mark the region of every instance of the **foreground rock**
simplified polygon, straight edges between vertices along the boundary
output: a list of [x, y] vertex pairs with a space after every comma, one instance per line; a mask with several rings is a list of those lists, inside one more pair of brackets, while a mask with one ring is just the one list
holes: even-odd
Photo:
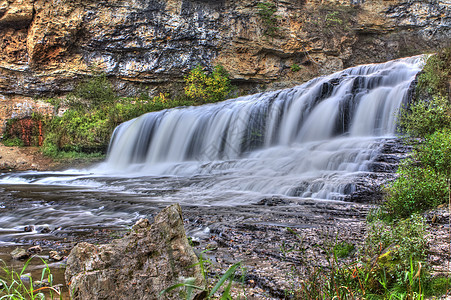
[[158, 296], [161, 291], [187, 277], [197, 277], [196, 285], [203, 285], [200, 268], [195, 264], [199, 261], [188, 243], [183, 225], [180, 206], [176, 204], [165, 208], [156, 216], [153, 225], [146, 219], [139, 220], [124, 238], [114, 241], [110, 244], [98, 246], [83, 242], [74, 247], [68, 258], [65, 276], [73, 299], [179, 299], [184, 297], [177, 292]]

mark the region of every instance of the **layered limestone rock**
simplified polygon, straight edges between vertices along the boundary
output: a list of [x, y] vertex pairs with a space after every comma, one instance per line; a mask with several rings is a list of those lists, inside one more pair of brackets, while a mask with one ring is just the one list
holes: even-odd
[[75, 246], [68, 257], [65, 275], [72, 299], [186, 299], [180, 290], [158, 297], [161, 291], [177, 283], [182, 282], [184, 278], [192, 277], [196, 278], [196, 286], [202, 286], [204, 282], [197, 258], [187, 240], [184, 229], [180, 206], [176, 204], [163, 209], [155, 218], [154, 223], [150, 224], [148, 220], [144, 219], [139, 220], [125, 237], [110, 244], [98, 246], [83, 242]]
[[163, 89], [180, 81], [191, 68], [200, 63], [208, 67], [221, 63], [229, 72], [236, 84], [249, 89], [265, 85], [271, 88], [291, 86], [316, 76], [332, 72], [356, 64], [385, 61], [399, 57], [430, 51], [446, 44], [450, 35], [451, 14], [449, 0], [336, 0], [290, 0], [274, 2], [276, 9], [269, 24], [261, 14], [263, 9], [258, 0], [221, 0], [217, 1], [197, 0], [103, 0], [0, 0], [0, 94], [7, 95], [37, 96], [66, 93], [72, 90], [78, 79], [89, 74], [92, 68], [105, 71], [122, 94], [135, 94], [144, 86], [156, 87], [155, 91]]

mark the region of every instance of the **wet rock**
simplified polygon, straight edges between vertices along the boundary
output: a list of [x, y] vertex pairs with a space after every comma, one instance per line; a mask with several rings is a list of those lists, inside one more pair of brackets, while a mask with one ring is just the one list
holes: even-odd
[[149, 223], [148, 219], [142, 219], [142, 218], [138, 220], [132, 228], [133, 230], [137, 230], [141, 228], [146, 228], [150, 226], [150, 221]]
[[[187, 241], [182, 219], [180, 206], [176, 204], [163, 209], [155, 218], [154, 224], [150, 224], [143, 220], [138, 221], [129, 233], [121, 239], [116, 240], [111, 244], [97, 246], [83, 242], [75, 246], [68, 257], [65, 277], [70, 286], [71, 295], [73, 299], [157, 299], [160, 292], [173, 284], [178, 283], [184, 278], [191, 277], [197, 278], [195, 285], [204, 285], [200, 268], [195, 264], [199, 261]], [[176, 299], [185, 298], [177, 292], [162, 295], [162, 299]]]
[[33, 225], [29, 225], [24, 227], [24, 232], [30, 232], [34, 231], [35, 227]]
[[29, 284], [31, 281], [31, 273], [27, 273], [20, 275], [20, 279], [22, 283], [24, 283]]
[[51, 229], [48, 227], [43, 227], [40, 231], [40, 233], [47, 233], [51, 232]]
[[258, 205], [272, 206], [281, 205], [287, 204], [287, 201], [280, 197], [274, 197], [274, 196], [270, 198], [265, 198], [256, 203]]
[[32, 254], [36, 254], [42, 252], [42, 248], [38, 245], [37, 246], [33, 246], [27, 249], [27, 252]]
[[60, 261], [64, 259], [65, 257], [58, 252], [53, 250], [49, 252], [49, 259], [55, 261]]
[[24, 249], [20, 248], [17, 248], [10, 253], [13, 259], [16, 260], [23, 260], [27, 259], [32, 255]]

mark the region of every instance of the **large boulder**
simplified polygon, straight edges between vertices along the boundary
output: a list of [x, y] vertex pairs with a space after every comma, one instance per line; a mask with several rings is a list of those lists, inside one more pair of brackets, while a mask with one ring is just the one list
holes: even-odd
[[132, 228], [131, 232], [124, 237], [106, 245], [94, 245], [83, 242], [75, 246], [68, 257], [65, 277], [69, 287], [72, 299], [177, 299], [185, 298], [181, 290], [158, 297], [160, 292], [171, 285], [181, 282], [184, 278], [193, 277], [197, 278], [195, 284], [199, 286], [205, 285], [198, 263], [198, 259], [188, 243], [184, 229], [180, 206], [176, 204], [163, 209], [155, 218], [153, 225], [146, 219], [139, 220]]

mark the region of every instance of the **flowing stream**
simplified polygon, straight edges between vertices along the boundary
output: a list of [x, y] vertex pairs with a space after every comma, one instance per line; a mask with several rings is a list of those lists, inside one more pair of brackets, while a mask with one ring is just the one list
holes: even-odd
[[[380, 155], [382, 147], [396, 135], [396, 114], [403, 103], [407, 103], [412, 82], [424, 63], [422, 57], [412, 57], [380, 64], [363, 65], [312, 80], [298, 87], [253, 95], [197, 107], [184, 107], [150, 113], [124, 123], [117, 127], [113, 135], [106, 161], [90, 169], [59, 172], [0, 173], [0, 242], [5, 244], [18, 243], [37, 236], [48, 239], [62, 239], [75, 232], [91, 231], [95, 228], [122, 228], [130, 225], [139, 218], [147, 216], [169, 203], [178, 202], [187, 207], [231, 207], [252, 206], [266, 199], [285, 199], [302, 206], [302, 202], [323, 203], [348, 201], [357, 189], [356, 182], [374, 173], [374, 163]], [[24, 232], [24, 226], [34, 225], [32, 232]]]

